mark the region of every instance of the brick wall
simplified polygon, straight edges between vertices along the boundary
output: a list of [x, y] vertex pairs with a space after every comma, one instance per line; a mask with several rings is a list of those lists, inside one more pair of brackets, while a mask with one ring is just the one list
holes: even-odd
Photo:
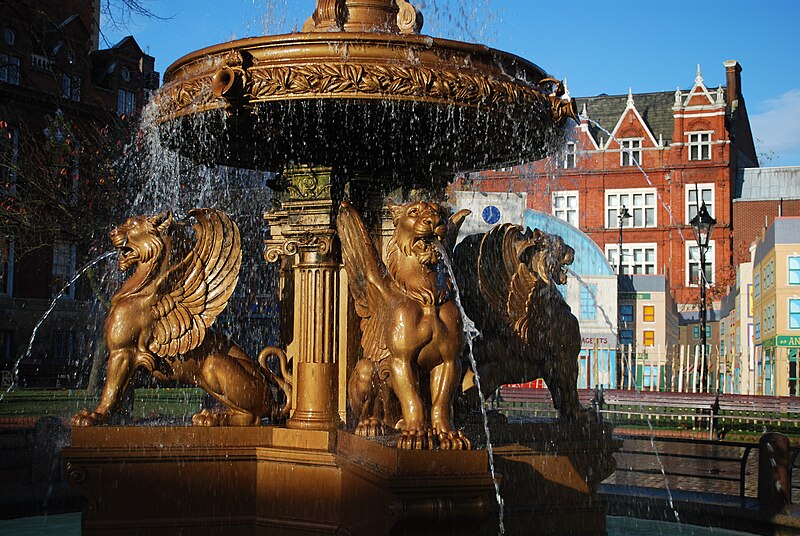
[[[739, 200], [733, 202], [734, 254], [738, 263], [749, 260], [749, 247], [778, 216], [800, 216], [800, 199], [788, 199], [784, 200]], [[741, 258], [742, 254], [746, 254], [746, 258]]]

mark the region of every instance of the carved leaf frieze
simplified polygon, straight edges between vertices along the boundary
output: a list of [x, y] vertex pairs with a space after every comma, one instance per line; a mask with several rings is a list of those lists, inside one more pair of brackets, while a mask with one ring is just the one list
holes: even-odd
[[[248, 70], [249, 80], [245, 89], [246, 98], [252, 102], [267, 101], [284, 98], [316, 97], [322, 95], [353, 96], [380, 96], [388, 98], [417, 98], [446, 101], [471, 106], [491, 105], [514, 106], [530, 106], [536, 102], [549, 106], [548, 97], [538, 89], [518, 82], [498, 80], [485, 75], [437, 69], [421, 66], [330, 64], [317, 64], [286, 66], [261, 66], [257, 64]], [[210, 79], [196, 78], [176, 84], [169, 93], [169, 114], [180, 116], [187, 107], [205, 107], [216, 102], [210, 90]], [[219, 105], [224, 106], [224, 100], [219, 99]]]

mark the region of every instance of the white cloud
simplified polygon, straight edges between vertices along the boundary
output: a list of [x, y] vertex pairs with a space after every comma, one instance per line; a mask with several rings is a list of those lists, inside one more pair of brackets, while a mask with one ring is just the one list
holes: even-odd
[[800, 89], [792, 89], [775, 99], [771, 99], [757, 105], [759, 112], [750, 116], [751, 128], [754, 135], [759, 153], [774, 153], [777, 158], [782, 160], [782, 156], [797, 155], [800, 151]]

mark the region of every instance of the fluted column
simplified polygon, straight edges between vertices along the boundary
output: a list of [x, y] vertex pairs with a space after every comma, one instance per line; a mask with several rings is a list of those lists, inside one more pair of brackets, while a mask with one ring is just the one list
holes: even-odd
[[331, 168], [296, 167], [284, 173], [286, 194], [279, 208], [268, 213], [265, 217], [271, 226], [271, 238], [266, 241], [265, 257], [269, 263], [288, 257], [292, 260], [293, 293], [291, 311], [282, 310], [282, 315], [292, 314], [293, 338], [289, 347], [293, 359], [295, 375], [293, 412], [287, 423], [289, 428], [319, 430], [335, 430], [339, 425], [338, 395], [340, 284], [339, 280], [340, 264], [333, 246], [335, 229], [334, 210], [335, 203], [331, 194]]

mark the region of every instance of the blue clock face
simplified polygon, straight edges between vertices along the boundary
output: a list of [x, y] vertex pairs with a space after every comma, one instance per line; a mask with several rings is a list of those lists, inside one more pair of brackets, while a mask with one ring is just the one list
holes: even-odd
[[501, 215], [499, 208], [492, 205], [490, 205], [485, 207], [482, 213], [482, 217], [484, 221], [488, 224], [493, 225], [499, 222]]

